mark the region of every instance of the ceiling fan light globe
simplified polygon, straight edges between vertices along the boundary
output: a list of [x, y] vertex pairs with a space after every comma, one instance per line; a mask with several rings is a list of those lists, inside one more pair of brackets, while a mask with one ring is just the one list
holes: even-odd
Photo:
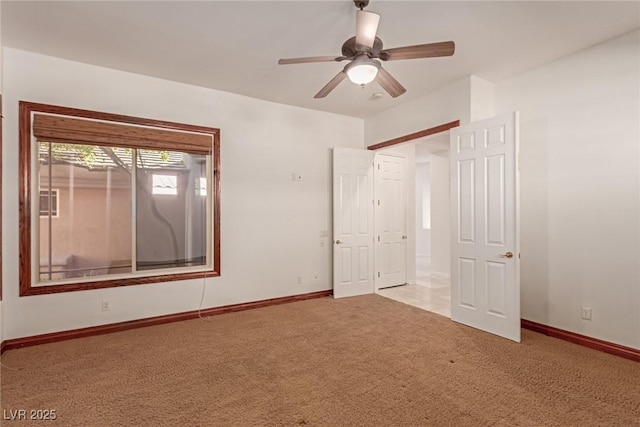
[[372, 63], [360, 63], [362, 64], [357, 64], [349, 68], [346, 72], [349, 79], [354, 83], [359, 85], [363, 85], [367, 84], [371, 82], [376, 78], [378, 71], [379, 67]]

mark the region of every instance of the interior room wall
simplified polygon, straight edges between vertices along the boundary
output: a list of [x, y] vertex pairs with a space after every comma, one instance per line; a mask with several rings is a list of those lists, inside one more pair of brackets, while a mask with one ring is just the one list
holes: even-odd
[[[520, 109], [521, 245], [521, 292], [522, 318], [627, 346], [640, 348], [640, 71], [640, 31], [635, 31], [498, 83], [495, 87], [495, 107], [498, 114]], [[582, 306], [592, 308], [592, 320], [581, 320]]]
[[416, 163], [416, 172], [415, 176], [416, 186], [416, 190], [415, 194], [416, 200], [416, 256], [425, 256], [429, 257], [431, 254], [431, 209], [430, 194], [431, 190], [430, 173], [430, 163], [425, 161]]
[[[364, 140], [364, 120], [272, 103], [242, 96], [6, 48], [4, 54], [5, 156], [3, 160], [3, 181], [14, 184], [4, 187], [3, 256], [6, 265], [18, 266], [18, 101], [22, 100], [221, 128], [221, 277], [38, 296], [18, 297], [18, 268], [4, 269], [4, 339], [9, 339], [194, 310], [199, 308], [204, 285], [203, 308], [212, 307], [331, 289], [332, 253], [328, 238], [331, 234], [331, 146], [361, 148]], [[101, 311], [101, 301], [110, 301], [110, 311]], [[292, 181], [292, 172], [301, 175], [301, 181]], [[313, 273], [319, 273], [319, 280], [312, 281]], [[297, 275], [302, 275], [302, 284], [297, 284]]]
[[466, 77], [450, 84], [431, 93], [401, 104], [394, 108], [365, 119], [365, 147], [377, 143], [416, 132], [453, 121], [459, 120], [463, 123], [468, 123], [470, 119], [470, 108], [469, 108], [471, 88], [470, 78]]
[[[8, 49], [4, 53], [4, 131], [3, 182], [17, 182], [17, 99], [22, 99], [222, 128], [222, 277], [206, 280], [203, 308], [331, 288], [331, 247], [321, 233], [331, 230], [330, 147], [335, 145], [358, 148], [457, 119], [463, 123], [481, 118], [490, 110], [497, 114], [520, 110], [521, 242], [522, 318], [640, 349], [640, 102], [639, 35], [636, 31], [492, 85], [493, 103], [472, 107], [491, 87], [470, 77], [373, 117], [362, 120], [265, 102], [240, 96]], [[4, 268], [4, 300], [2, 308], [4, 339], [192, 310], [198, 307], [204, 281], [190, 281], [22, 298], [17, 297], [17, 271]], [[17, 265], [17, 185], [3, 185], [3, 265]], [[592, 321], [580, 320], [581, 306], [592, 307]], [[111, 312], [100, 312], [100, 300], [111, 300]], [[309, 274], [318, 268], [321, 282], [312, 284]], [[291, 172], [302, 174], [302, 182], [291, 182]], [[303, 285], [295, 285], [298, 273], [303, 273]], [[407, 222], [415, 228], [415, 216]]]
[[490, 118], [494, 116], [494, 85], [493, 83], [473, 75], [469, 77], [470, 91], [469, 97], [470, 99], [470, 121], [472, 122]]
[[445, 277], [450, 277], [450, 266], [451, 248], [450, 241], [451, 237], [450, 226], [451, 221], [450, 204], [450, 176], [449, 157], [447, 152], [431, 153], [430, 169], [431, 181], [431, 223], [432, 227], [431, 238], [431, 274], [439, 275]]

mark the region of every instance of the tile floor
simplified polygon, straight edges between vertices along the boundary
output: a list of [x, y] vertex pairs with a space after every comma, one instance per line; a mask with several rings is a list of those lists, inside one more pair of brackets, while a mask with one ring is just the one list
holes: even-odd
[[445, 316], [451, 318], [450, 308], [451, 292], [449, 279], [431, 275], [430, 270], [430, 263], [428, 257], [417, 257], [416, 284], [411, 284], [378, 290], [378, 294], [394, 300]]

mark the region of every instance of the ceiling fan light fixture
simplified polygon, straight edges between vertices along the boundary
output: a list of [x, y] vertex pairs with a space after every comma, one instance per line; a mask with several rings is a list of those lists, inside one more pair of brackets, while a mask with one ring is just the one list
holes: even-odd
[[380, 65], [378, 61], [367, 59], [365, 60], [355, 60], [345, 67], [345, 71], [350, 81], [359, 85], [365, 85], [371, 82], [376, 78]]

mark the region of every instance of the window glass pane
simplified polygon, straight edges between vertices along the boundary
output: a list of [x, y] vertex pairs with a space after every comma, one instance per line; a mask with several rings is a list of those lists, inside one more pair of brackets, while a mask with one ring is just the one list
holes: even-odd
[[50, 215], [54, 217], [58, 217], [58, 205], [57, 201], [58, 197], [58, 190], [56, 189], [49, 190], [40, 190], [39, 195], [39, 215], [47, 217]]
[[177, 195], [177, 175], [170, 175], [152, 174], [152, 194], [156, 195], [158, 194], [173, 195]]
[[39, 281], [44, 282], [61, 279], [90, 276], [100, 276], [112, 274], [131, 272], [131, 176], [132, 150], [123, 148], [40, 142], [39, 147], [39, 187], [41, 203], [48, 204], [48, 189], [55, 189], [50, 200], [57, 214], [41, 216], [39, 220]]
[[[206, 265], [207, 242], [206, 197], [196, 197], [196, 181], [199, 185], [200, 177], [206, 177], [206, 156], [169, 151], [144, 150], [138, 149], [136, 157], [136, 244], [137, 270], [143, 270]], [[160, 187], [164, 191], [156, 192]]]
[[207, 179], [205, 175], [204, 177], [197, 178], [195, 182], [195, 187], [196, 195], [198, 196], [205, 197], [207, 194]]

